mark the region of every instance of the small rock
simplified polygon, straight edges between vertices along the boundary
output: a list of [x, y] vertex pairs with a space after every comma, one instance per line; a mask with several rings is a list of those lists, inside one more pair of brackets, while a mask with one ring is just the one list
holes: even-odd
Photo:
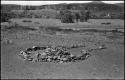
[[63, 63], [63, 61], [59, 61], [59, 63]]
[[86, 50], [82, 50], [82, 53], [85, 53], [79, 56], [76, 56], [67, 51], [68, 50], [63, 49], [63, 47], [54, 47], [56, 48], [50, 47], [44, 47], [44, 51], [43, 48], [42, 46], [42, 48], [37, 46], [34, 46], [31, 48], [26, 49], [26, 51], [21, 51], [20, 54], [24, 57], [24, 61], [25, 60], [36, 62], [39, 62], [37, 61], [42, 62], [54, 62], [58, 63], [71, 62], [76, 62], [78, 60], [84, 60], [90, 56], [88, 52]]
[[47, 55], [44, 51], [41, 55], [43, 56]]
[[52, 60], [49, 58], [46, 60], [50, 62]]
[[63, 61], [67, 61], [67, 58], [62, 58]]
[[105, 45], [101, 45], [100, 47], [99, 45], [99, 49], [106, 49], [106, 46]]
[[74, 55], [72, 54], [70, 54], [70, 57], [74, 57]]
[[9, 39], [6, 39], [4, 40], [6, 44], [13, 44], [13, 41]]
[[27, 48], [26, 51], [33, 51], [33, 48]]
[[81, 53], [86, 54], [84, 53], [88, 53], [88, 51], [83, 49], [81, 52]]

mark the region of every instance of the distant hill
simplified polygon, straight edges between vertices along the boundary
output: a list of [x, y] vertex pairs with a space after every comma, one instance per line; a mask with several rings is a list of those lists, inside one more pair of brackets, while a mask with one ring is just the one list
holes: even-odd
[[[33, 6], [29, 6], [28, 9], [33, 9], [31, 10], [40, 9], [57, 9], [55, 10], [63, 9], [67, 9], [65, 8], [76, 10], [85, 10], [83, 9], [88, 8], [92, 11], [97, 11], [95, 12], [100, 11], [111, 11], [115, 12], [113, 11], [118, 12], [122, 12], [124, 9], [124, 3], [112, 4], [107, 4], [100, 1], [92, 1], [94, 2], [86, 3], [78, 3], [64, 4], [66, 3], [61, 4], [49, 5]], [[10, 4], [12, 5], [8, 4], [10, 5], [5, 4], [7, 5], [3, 4], [5, 5], [1, 4], [1, 10], [14, 10], [25, 9], [25, 6]]]
[[[64, 9], [62, 10], [68, 9], [74, 11], [78, 11], [80, 10], [84, 11], [86, 7], [88, 9], [89, 9], [93, 16], [94, 15], [98, 17], [102, 16], [106, 16], [108, 14], [113, 14], [113, 16], [120, 16], [122, 12], [122, 16], [124, 16], [124, 3], [111, 4], [107, 4], [100, 1], [92, 1], [94, 2], [86, 3], [74, 3], [68, 4], [64, 3], [58, 4], [45, 5], [35, 6], [25, 6], [10, 4], [12, 5], [8, 4], [1, 4], [1, 11], [9, 12], [11, 11], [15, 11], [14, 14], [20, 14], [20, 12], [18, 11], [23, 10], [27, 10], [31, 17], [31, 13], [32, 14], [39, 17], [40, 16], [45, 16], [43, 15], [51, 17], [53, 16], [54, 17], [58, 15], [58, 11]], [[21, 16], [23, 14], [22, 12]]]
[[122, 7], [124, 7], [124, 3], [116, 3], [118, 4], [114, 4]]
[[1, 4], [1, 10], [16, 10], [20, 9], [21, 6], [20, 5], [10, 4]]

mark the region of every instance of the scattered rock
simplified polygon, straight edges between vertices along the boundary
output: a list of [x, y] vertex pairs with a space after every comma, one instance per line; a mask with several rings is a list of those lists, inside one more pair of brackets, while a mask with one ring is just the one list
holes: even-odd
[[99, 49], [106, 49], [106, 46], [105, 45], [101, 45], [100, 44]]
[[9, 39], [5, 39], [4, 42], [7, 44], [13, 44], [13, 41]]
[[31, 22], [33, 21], [26, 19], [28, 20], [25, 19], [21, 22]]
[[112, 24], [110, 22], [106, 22], [104, 23], [100, 23], [106, 25]]
[[88, 53], [87, 50], [84, 49], [81, 51], [83, 54]]
[[76, 56], [67, 51], [64, 47], [59, 47], [61, 46], [57, 47], [45, 46], [40, 47], [38, 46], [34, 46], [31, 48], [27, 48], [26, 51], [21, 51], [19, 55], [20, 56], [25, 60], [35, 62], [54, 62], [58, 63], [71, 62], [76, 62], [78, 60], [84, 60], [89, 57], [90, 54], [84, 50], [83, 49], [83, 54], [79, 56]]

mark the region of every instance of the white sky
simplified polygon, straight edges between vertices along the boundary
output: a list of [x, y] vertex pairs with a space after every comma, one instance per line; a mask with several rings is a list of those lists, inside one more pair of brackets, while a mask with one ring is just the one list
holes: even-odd
[[[87, 3], [92, 1], [1, 1], [1, 4], [13, 4], [26, 5], [42, 5], [49, 4], [53, 4], [66, 3]], [[118, 3], [124, 3], [124, 1], [101, 1], [103, 2], [111, 4]]]

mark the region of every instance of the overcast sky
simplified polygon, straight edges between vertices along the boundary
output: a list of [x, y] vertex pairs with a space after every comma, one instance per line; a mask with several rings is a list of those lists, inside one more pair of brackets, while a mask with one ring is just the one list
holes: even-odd
[[[87, 3], [92, 1], [1, 1], [1, 4], [14, 4], [27, 5], [42, 5], [49, 4], [53, 4], [66, 3]], [[102, 1], [102, 2], [111, 4], [118, 3], [124, 3], [124, 1]]]

